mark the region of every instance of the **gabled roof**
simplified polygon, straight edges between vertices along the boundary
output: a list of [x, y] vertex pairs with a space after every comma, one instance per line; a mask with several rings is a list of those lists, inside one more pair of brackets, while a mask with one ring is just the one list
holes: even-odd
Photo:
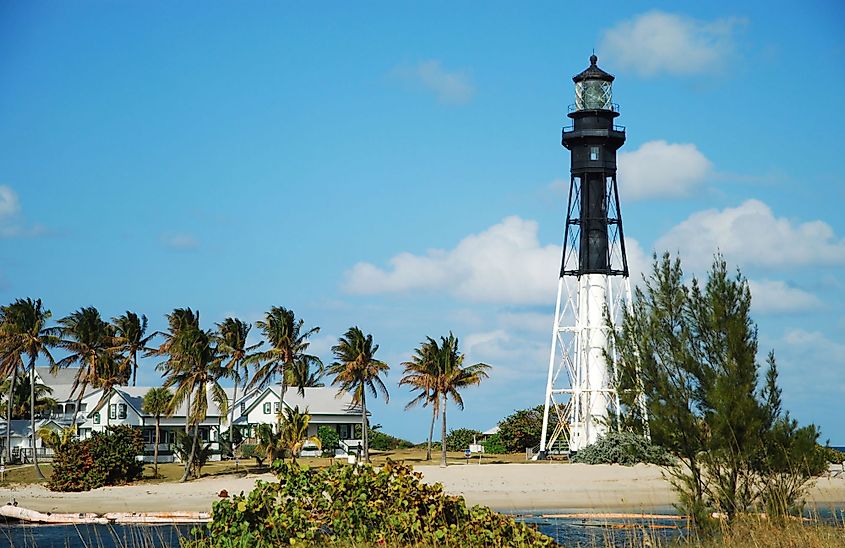
[[[345, 392], [338, 392], [335, 388], [325, 387], [304, 387], [304, 396], [300, 395], [297, 388], [289, 387], [285, 393], [284, 403], [288, 408], [298, 406], [302, 412], [307, 408], [309, 415], [332, 415], [361, 414], [360, 406], [353, 405], [351, 396]], [[271, 393], [276, 399], [280, 399], [280, 385], [266, 387], [241, 414], [246, 416], [265, 399]]]
[[36, 376], [40, 378], [42, 383], [52, 389], [51, 397], [58, 402], [62, 403], [75, 400], [71, 391], [74, 381], [79, 369], [75, 367], [58, 369], [55, 373], [51, 373], [49, 366], [36, 366]]
[[[24, 419], [20, 420], [11, 420], [11, 428], [12, 436], [26, 438], [31, 436], [31, 423], [29, 419]], [[50, 419], [41, 419], [36, 421], [36, 431], [41, 428], [50, 424], [54, 425], [58, 430], [64, 427], [55, 421]], [[7, 425], [5, 421], [0, 422], [0, 436], [5, 436], [7, 431]]]
[[[120, 396], [125, 401], [135, 410], [137, 414], [143, 417], [153, 417], [153, 415], [142, 412], [144, 395], [153, 387], [129, 386], [121, 386], [114, 389]], [[211, 396], [210, 392], [207, 392], [208, 404], [207, 417], [214, 417], [223, 416], [219, 408]], [[186, 399], [170, 417], [185, 417], [188, 411], [188, 403]]]

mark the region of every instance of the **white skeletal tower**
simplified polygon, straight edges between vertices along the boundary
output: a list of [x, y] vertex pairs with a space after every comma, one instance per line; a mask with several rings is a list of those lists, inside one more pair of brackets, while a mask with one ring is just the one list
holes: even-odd
[[[539, 458], [566, 450], [575, 452], [593, 443], [608, 430], [609, 410], [620, 411], [618, 395], [615, 390], [616, 374], [610, 341], [610, 330], [620, 322], [625, 303], [630, 303], [630, 283], [616, 179], [616, 152], [625, 143], [625, 128], [614, 124], [615, 117], [619, 116], [618, 105], [612, 102], [612, 84], [614, 77], [597, 67], [597, 57], [593, 54], [590, 67], [575, 76], [575, 105], [570, 106], [568, 117], [574, 122], [562, 130], [562, 145], [571, 152], [571, 176], [560, 274], [551, 346]], [[557, 418], [556, 427], [550, 431], [550, 415]]]

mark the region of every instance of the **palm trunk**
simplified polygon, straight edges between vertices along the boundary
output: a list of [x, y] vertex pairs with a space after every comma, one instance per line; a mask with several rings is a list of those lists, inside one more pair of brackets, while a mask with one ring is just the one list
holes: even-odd
[[17, 378], [18, 367], [16, 363], [12, 372], [12, 373], [7, 402], [7, 414], [6, 446], [6, 463], [11, 463], [12, 456], [11, 439], [11, 424], [13, 408], [13, 400], [14, 390]]
[[443, 402], [441, 411], [442, 417], [441, 440], [441, 467], [446, 467], [447, 465], [446, 434], [447, 436], [446, 409], [446, 394], [443, 394]]
[[364, 390], [362, 390], [362, 430], [363, 450], [364, 462], [369, 463], [368, 427], [367, 413], [366, 408], [366, 394]]
[[[231, 446], [232, 452], [232, 456], [234, 457], [235, 448], [234, 435], [234, 412], [235, 404], [237, 397], [238, 382], [237, 377], [235, 379], [232, 404], [230, 411], [229, 436], [229, 441]], [[237, 365], [235, 369], [237, 372]]]
[[106, 412], [105, 429], [109, 428], [110, 422], [110, 415], [111, 405], [110, 401], [111, 399], [111, 395], [109, 394], [105, 407], [106, 407]]
[[187, 406], [185, 424], [185, 433], [190, 435], [190, 422], [191, 400], [191, 393], [189, 392], [187, 396]]
[[136, 386], [137, 368], [137, 351], [133, 351], [133, 372], [132, 387]]
[[156, 415], [156, 428], [155, 435], [154, 458], [154, 473], [155, 477], [158, 477], [158, 453], [160, 438], [160, 415]]
[[[38, 464], [36, 447], [35, 408], [35, 357], [32, 355], [30, 362], [30, 402], [31, 424], [31, 445], [33, 456], [33, 461], [37, 476], [40, 480], [45, 478]], [[8, 423], [7, 428], [12, 427]]]
[[180, 482], [184, 482], [187, 481], [191, 471], [193, 461], [196, 453], [198, 438], [198, 421], [194, 426], [193, 440], [192, 442], [191, 449], [188, 460], [185, 465], [185, 469], [182, 477]]
[[430, 428], [427, 445], [426, 461], [430, 461], [432, 458], [431, 450], [433, 437], [433, 432], [435, 424], [437, 411], [436, 406], [432, 405], [432, 419], [430, 424]]
[[[77, 419], [80, 412], [82, 399], [83, 399], [85, 389], [85, 385], [83, 384], [80, 389], [80, 393], [76, 400], [72, 419], [74, 430], [78, 434], [78, 423]], [[107, 416], [108, 409], [106, 409], [106, 418]]]

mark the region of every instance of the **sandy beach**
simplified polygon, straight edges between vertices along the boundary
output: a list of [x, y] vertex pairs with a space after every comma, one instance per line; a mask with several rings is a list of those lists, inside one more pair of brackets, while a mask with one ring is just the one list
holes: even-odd
[[[500, 511], [555, 509], [587, 509], [595, 511], [619, 509], [650, 510], [671, 505], [676, 499], [660, 467], [644, 465], [629, 467], [613, 465], [548, 464], [515, 464], [455, 465], [444, 469], [437, 466], [417, 466], [416, 470], [423, 473], [425, 481], [442, 483], [447, 493], [464, 495], [470, 504], [484, 504]], [[0, 489], [0, 504], [14, 498], [20, 506], [43, 512], [95, 512], [208, 511], [222, 489], [234, 494], [251, 489], [257, 480], [274, 480], [271, 474], [242, 477], [215, 477], [184, 483], [141, 484], [119, 487], [108, 487], [81, 493], [54, 493], [40, 485], [22, 485]], [[834, 478], [820, 478], [807, 496], [809, 504], [845, 506], [845, 476]]]

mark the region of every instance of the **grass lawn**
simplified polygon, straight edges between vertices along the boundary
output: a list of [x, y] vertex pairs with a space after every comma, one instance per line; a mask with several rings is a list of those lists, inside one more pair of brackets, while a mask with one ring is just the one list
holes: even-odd
[[[388, 459], [410, 465], [440, 465], [440, 451], [432, 451], [432, 461], [425, 461], [425, 449], [412, 448], [383, 451], [371, 451], [371, 463], [377, 466], [385, 464]], [[227, 475], [241, 475], [265, 473], [269, 471], [268, 466], [258, 466], [254, 459], [241, 459], [237, 462], [230, 460], [207, 463], [202, 470], [202, 477], [217, 477]], [[184, 469], [181, 463], [163, 463], [158, 466], [158, 477], [154, 477], [154, 467], [150, 464], [145, 465], [141, 482], [148, 483], [178, 482], [181, 478]], [[30, 465], [8, 466], [4, 481], [0, 481], [0, 486], [8, 486], [14, 484], [24, 484], [41, 483], [47, 481], [37, 479], [34, 466]], [[495, 455], [482, 455], [480, 464], [526, 463], [524, 454], [519, 453]], [[299, 463], [311, 467], [327, 467], [334, 463], [346, 463], [346, 459], [335, 459], [320, 457], [306, 457], [298, 459]], [[474, 456], [467, 462], [463, 452], [448, 452], [447, 457], [448, 466], [479, 465], [479, 456]], [[52, 466], [47, 463], [40, 466], [44, 474], [48, 479], [52, 472]]]

